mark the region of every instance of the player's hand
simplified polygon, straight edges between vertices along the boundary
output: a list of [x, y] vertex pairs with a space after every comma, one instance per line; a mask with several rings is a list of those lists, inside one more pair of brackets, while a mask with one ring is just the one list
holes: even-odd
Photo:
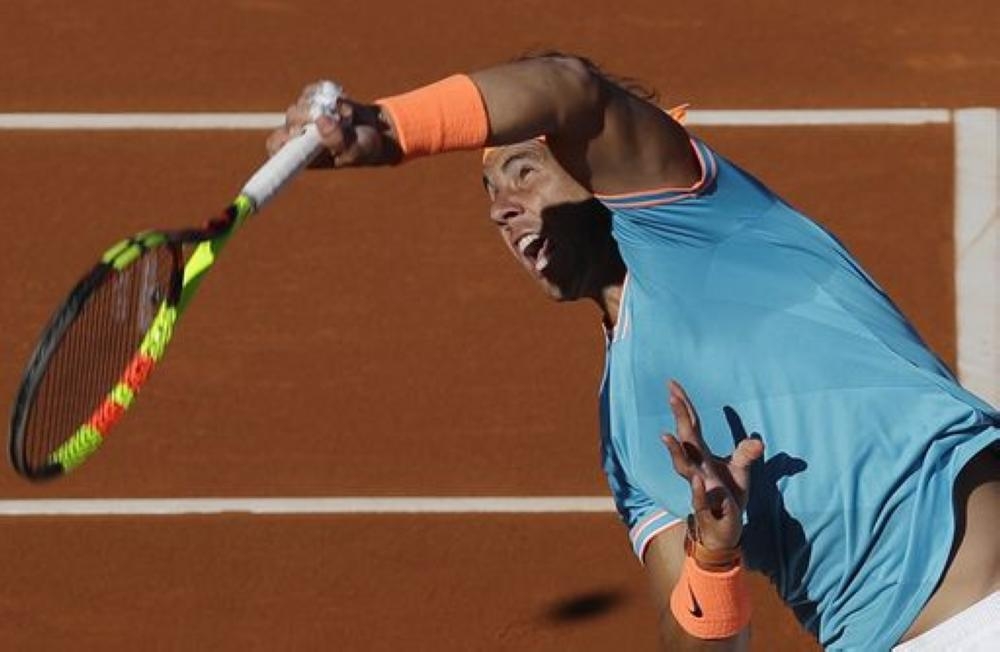
[[266, 146], [270, 155], [274, 155], [286, 142], [300, 134], [310, 122], [315, 122], [325, 150], [313, 160], [309, 167], [331, 168], [391, 164], [400, 160], [400, 151], [392, 133], [391, 124], [383, 117], [378, 105], [366, 105], [342, 96], [330, 115], [322, 115], [314, 120], [311, 115], [312, 99], [315, 92], [315, 84], [305, 88], [296, 103], [288, 107], [285, 114], [285, 124], [271, 133], [267, 139]]
[[742, 514], [748, 499], [751, 464], [763, 455], [765, 445], [758, 439], [748, 438], [741, 442], [728, 458], [714, 456], [702, 437], [698, 417], [684, 390], [676, 381], [670, 381], [668, 389], [669, 403], [675, 418], [677, 434], [664, 434], [663, 440], [669, 451], [675, 470], [691, 484], [693, 513], [701, 544], [712, 551], [736, 547], [742, 534]]

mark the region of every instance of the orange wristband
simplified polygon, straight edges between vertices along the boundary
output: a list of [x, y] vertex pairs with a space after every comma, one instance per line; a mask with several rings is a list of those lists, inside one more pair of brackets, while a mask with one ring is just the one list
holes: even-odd
[[682, 573], [670, 597], [670, 608], [676, 620], [686, 632], [699, 639], [722, 639], [734, 636], [749, 624], [751, 613], [749, 594], [744, 581], [742, 564], [724, 572], [711, 572], [700, 568], [692, 557], [686, 557]]
[[480, 148], [485, 145], [489, 131], [488, 113], [477, 87], [468, 75], [454, 75], [445, 79], [407, 93], [377, 100], [377, 104], [383, 108], [391, 120], [405, 160], [448, 151]]

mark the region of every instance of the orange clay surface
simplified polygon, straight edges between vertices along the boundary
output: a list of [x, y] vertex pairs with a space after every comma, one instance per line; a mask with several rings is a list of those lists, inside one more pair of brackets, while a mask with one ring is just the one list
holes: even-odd
[[[306, 174], [254, 220], [227, 250], [184, 319], [164, 364], [104, 449], [77, 473], [41, 487], [0, 472], [0, 495], [7, 499], [226, 496], [533, 496], [606, 494], [598, 462], [595, 400], [603, 355], [600, 325], [591, 306], [550, 306], [491, 233], [474, 152], [389, 169]], [[1000, 106], [1000, 49], [995, 38], [1000, 6], [990, 0], [972, 0], [954, 8], [923, 0], [902, 9], [856, 0], [827, 5], [786, 0], [676, 5], [658, 1], [465, 3], [448, 0], [399, 4], [260, 0], [136, 3], [8, 0], [0, 5], [0, 111], [283, 111], [306, 82], [332, 76], [360, 98], [376, 97], [543, 47], [577, 51], [660, 90], [665, 105], [687, 100], [702, 109]], [[623, 528], [610, 514], [99, 518], [0, 518], [0, 649], [37, 650], [655, 650], [655, 616]], [[195, 225], [225, 205], [264, 157], [261, 132], [21, 132], [0, 132], [0, 300], [0, 415], [4, 420], [39, 329], [70, 286], [107, 246], [134, 230]], [[952, 128], [940, 127], [696, 128], [697, 133], [841, 236], [949, 365], [955, 359]], [[757, 577], [753, 649], [810, 649], [810, 643]]]

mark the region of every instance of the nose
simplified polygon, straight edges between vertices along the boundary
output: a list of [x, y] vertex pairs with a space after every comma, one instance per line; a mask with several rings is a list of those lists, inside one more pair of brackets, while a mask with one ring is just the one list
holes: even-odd
[[513, 200], [507, 195], [500, 193], [493, 202], [490, 208], [490, 218], [497, 226], [502, 227], [507, 226], [511, 221], [524, 213], [524, 208], [517, 202]]

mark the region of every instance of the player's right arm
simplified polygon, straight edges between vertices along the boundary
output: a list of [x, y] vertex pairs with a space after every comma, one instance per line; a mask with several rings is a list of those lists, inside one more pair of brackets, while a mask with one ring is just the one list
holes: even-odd
[[[408, 153], [405, 133], [414, 126], [440, 128], [448, 140], [454, 133], [481, 119], [483, 133], [478, 138], [431, 152], [511, 144], [543, 135], [557, 160], [585, 189], [602, 194], [621, 194], [661, 187], [688, 187], [701, 175], [686, 131], [660, 108], [615, 84], [585, 60], [568, 56], [545, 56], [502, 64], [474, 72], [463, 78], [473, 83], [463, 96], [462, 87], [453, 77], [371, 105], [343, 99], [337, 117], [316, 120], [325, 148], [325, 163], [336, 167], [398, 163]], [[299, 102], [287, 110], [285, 127], [272, 133], [267, 145], [273, 153], [309, 120], [308, 87]], [[392, 100], [405, 96], [410, 116], [416, 106], [419, 120], [402, 122], [392, 109]], [[468, 101], [470, 94], [481, 116], [474, 116]]]
[[660, 108], [611, 81], [586, 60], [569, 56], [550, 56], [522, 60], [485, 69], [470, 74], [482, 96], [489, 115], [489, 145], [506, 145], [544, 134], [549, 148], [564, 169], [589, 191], [604, 194], [626, 194], [665, 186], [686, 187], [697, 181], [700, 171], [693, 156], [686, 131]]

